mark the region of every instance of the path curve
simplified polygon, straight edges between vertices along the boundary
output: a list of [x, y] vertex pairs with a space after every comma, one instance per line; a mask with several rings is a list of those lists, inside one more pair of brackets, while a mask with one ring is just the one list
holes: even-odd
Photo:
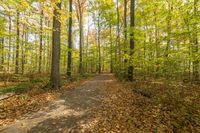
[[87, 122], [87, 118], [89, 114], [89, 113], [93, 108], [98, 107], [101, 103], [103, 99], [103, 93], [101, 90], [106, 88], [106, 83], [111, 80], [112, 76], [111, 74], [103, 74], [97, 76], [90, 80], [83, 83], [83, 84], [76, 88], [71, 90], [66, 91], [59, 99], [53, 102], [47, 107], [42, 111], [28, 115], [22, 120], [17, 120], [17, 122], [13, 124], [3, 128], [0, 128], [0, 133], [69, 133], [74, 127], [79, 126]]

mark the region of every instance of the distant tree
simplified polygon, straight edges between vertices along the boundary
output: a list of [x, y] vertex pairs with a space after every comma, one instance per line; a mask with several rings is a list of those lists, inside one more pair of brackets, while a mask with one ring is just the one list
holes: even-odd
[[17, 31], [16, 44], [16, 48], [15, 63], [15, 73], [18, 74], [19, 72], [19, 45], [20, 41], [19, 43], [20, 39], [20, 32], [19, 27], [20, 29], [19, 24], [20, 14], [18, 10], [17, 10], [16, 25]]
[[10, 72], [10, 66], [11, 52], [11, 38], [12, 40], [11, 34], [12, 24], [11, 15], [9, 12], [9, 42], [8, 55], [8, 72]]
[[83, 42], [84, 44], [83, 37], [84, 32], [83, 30], [84, 22], [83, 24], [84, 15], [83, 17], [84, 13], [86, 4], [86, 0], [75, 0], [76, 11], [77, 17], [79, 24], [79, 73], [82, 74], [83, 74], [83, 44], [84, 46]]

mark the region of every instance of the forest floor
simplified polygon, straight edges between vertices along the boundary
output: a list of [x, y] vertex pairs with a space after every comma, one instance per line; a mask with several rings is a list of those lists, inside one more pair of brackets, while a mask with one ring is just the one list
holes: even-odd
[[[200, 91], [199, 86], [189, 84], [173, 83], [152, 80], [152, 81], [123, 82], [119, 81], [111, 74], [101, 74], [78, 84], [63, 87], [59, 93], [62, 93], [55, 98], [56, 91], [47, 95], [46, 93], [41, 97], [49, 98], [50, 104], [45, 103], [43, 104], [44, 108], [40, 110], [36, 110], [35, 113], [27, 113], [11, 124], [9, 124], [0, 128], [0, 133], [144, 133], [148, 132], [169, 133], [175, 132], [176, 133], [182, 132], [187, 133], [187, 132], [196, 133], [200, 132]], [[43, 101], [35, 101], [40, 103]]]
[[103, 96], [101, 89], [105, 88], [105, 84], [110, 80], [111, 76], [112, 75], [102, 75], [94, 77], [92, 80], [89, 80], [82, 83], [77, 87], [76, 88], [72, 87], [72, 89], [68, 90], [69, 89], [63, 90], [63, 94], [59, 96], [59, 98], [54, 101], [47, 106], [43, 109], [35, 113], [29, 113], [25, 115], [19, 119], [14, 123], [10, 125], [0, 128], [0, 132], [3, 133], [40, 133], [38, 132], [45, 133], [50, 133], [69, 132], [75, 127], [78, 125], [83, 124], [86, 122], [88, 115], [89, 117], [88, 113], [95, 107], [98, 107], [101, 103]]

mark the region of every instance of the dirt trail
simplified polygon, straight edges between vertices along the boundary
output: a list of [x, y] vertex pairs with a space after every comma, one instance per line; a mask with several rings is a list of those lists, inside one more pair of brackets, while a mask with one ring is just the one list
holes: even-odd
[[51, 106], [46, 107], [45, 110], [25, 116], [24, 119], [19, 120], [15, 123], [6, 127], [0, 128], [0, 133], [62, 133], [75, 132], [70, 129], [72, 129], [77, 126], [87, 123], [87, 117], [92, 109], [99, 106], [100, 105], [103, 98], [103, 94], [101, 90], [106, 88], [106, 83], [111, 80], [112, 75], [110, 74], [103, 74], [93, 78], [92, 80], [84, 82], [82, 85], [72, 90], [69, 90], [65, 92], [63, 92], [63, 95], [56, 101], [55, 101], [49, 105]]

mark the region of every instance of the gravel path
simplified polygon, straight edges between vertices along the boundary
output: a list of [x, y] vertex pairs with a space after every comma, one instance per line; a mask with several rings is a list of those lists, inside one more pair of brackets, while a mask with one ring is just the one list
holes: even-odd
[[0, 133], [65, 133], [76, 132], [78, 133], [80, 131], [72, 131], [73, 128], [81, 125], [87, 123], [87, 117], [92, 109], [99, 106], [101, 103], [103, 96], [103, 94], [101, 90], [106, 88], [106, 83], [111, 80], [112, 75], [108, 74], [103, 74], [93, 78], [92, 80], [84, 82], [82, 85], [72, 90], [69, 90], [65, 92], [63, 92], [63, 95], [56, 101], [51, 104], [42, 111], [29, 115], [25, 116], [26, 117], [22, 120], [17, 120], [17, 122], [13, 124], [6, 127], [0, 128]]

